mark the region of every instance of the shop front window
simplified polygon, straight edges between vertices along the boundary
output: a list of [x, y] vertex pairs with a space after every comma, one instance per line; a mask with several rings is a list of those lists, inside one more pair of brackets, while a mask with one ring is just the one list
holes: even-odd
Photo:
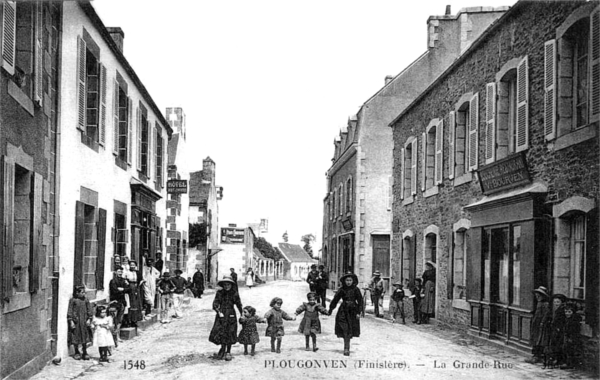
[[520, 257], [521, 225], [513, 225], [485, 229], [483, 236], [483, 271], [484, 275], [483, 290], [484, 300], [494, 303], [518, 305], [520, 296]]

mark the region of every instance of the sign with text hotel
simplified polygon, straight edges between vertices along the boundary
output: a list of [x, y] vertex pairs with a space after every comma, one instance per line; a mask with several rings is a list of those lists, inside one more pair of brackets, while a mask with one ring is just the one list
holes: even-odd
[[167, 183], [167, 193], [170, 194], [186, 194], [187, 192], [187, 187], [188, 185], [187, 180], [168, 180]]
[[513, 155], [482, 168], [478, 172], [481, 187], [483, 194], [488, 195], [507, 189], [531, 182], [524, 155], [522, 153]]
[[228, 244], [244, 244], [244, 240], [245, 228], [223, 227], [221, 230], [221, 242]]

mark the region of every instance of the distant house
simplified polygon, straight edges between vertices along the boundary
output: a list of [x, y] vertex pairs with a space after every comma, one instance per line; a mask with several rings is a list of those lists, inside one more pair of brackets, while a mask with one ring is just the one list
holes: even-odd
[[260, 251], [256, 247], [253, 250], [253, 264], [252, 266], [255, 274], [263, 281], [271, 281], [275, 279], [275, 261], [262, 255]]
[[316, 264], [319, 262], [311, 258], [308, 254], [300, 245], [285, 243], [278, 243], [278, 252], [284, 257], [283, 274], [283, 278], [288, 280], [297, 281], [304, 281], [306, 278], [312, 264]]

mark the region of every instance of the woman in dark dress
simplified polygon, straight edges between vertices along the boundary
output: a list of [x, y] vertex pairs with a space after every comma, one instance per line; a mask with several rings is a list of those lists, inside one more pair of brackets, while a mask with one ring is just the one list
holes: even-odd
[[435, 292], [436, 274], [434, 264], [430, 260], [426, 264], [426, 269], [424, 272], [422, 277], [424, 286], [423, 291], [424, 295], [421, 301], [420, 308], [422, 319], [421, 317], [421, 322], [425, 324], [429, 322], [430, 317], [434, 316], [435, 308]]
[[230, 277], [225, 277], [216, 284], [223, 288], [217, 291], [213, 303], [213, 309], [217, 313], [214, 324], [209, 336], [209, 341], [217, 345], [221, 345], [220, 352], [213, 357], [216, 359], [224, 359], [228, 361], [232, 359], [230, 352], [232, 344], [237, 343], [237, 318], [234, 305], [242, 315], [242, 304], [238, 292], [233, 288], [234, 282]]
[[363, 299], [360, 291], [357, 287], [358, 279], [356, 275], [352, 273], [348, 273], [340, 278], [342, 286], [336, 293], [330, 305], [328, 314], [331, 315], [337, 305], [341, 300], [341, 305], [336, 315], [335, 330], [336, 337], [344, 339], [344, 355], [349, 357], [350, 349], [350, 340], [354, 337], [360, 337], [360, 314], [362, 310]]
[[129, 317], [128, 324], [132, 327], [137, 327], [137, 322], [138, 322], [144, 319], [144, 317], [142, 313], [143, 309], [142, 297], [139, 285], [142, 279], [141, 272], [137, 268], [137, 263], [134, 261], [130, 261], [129, 265], [130, 267], [129, 271], [126, 276], [129, 283], [129, 290], [130, 306], [128, 315]]
[[544, 356], [544, 349], [548, 344], [549, 339], [548, 326], [551, 321], [551, 314], [548, 291], [545, 287], [541, 286], [532, 291], [535, 297], [534, 312], [531, 324], [531, 335], [532, 351], [533, 357], [525, 361], [529, 363], [536, 363], [541, 362]]

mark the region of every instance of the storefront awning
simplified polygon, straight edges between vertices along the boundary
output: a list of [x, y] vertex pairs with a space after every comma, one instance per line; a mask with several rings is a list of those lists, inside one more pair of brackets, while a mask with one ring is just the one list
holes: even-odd
[[370, 232], [370, 235], [390, 235], [391, 233], [391, 231], [386, 229], [375, 229]]
[[463, 207], [467, 210], [473, 209], [505, 199], [512, 198], [520, 195], [532, 193], [547, 193], [547, 187], [540, 183], [534, 183], [526, 187], [512, 190], [504, 193], [496, 194], [489, 196], [484, 196], [480, 201], [475, 202]]

